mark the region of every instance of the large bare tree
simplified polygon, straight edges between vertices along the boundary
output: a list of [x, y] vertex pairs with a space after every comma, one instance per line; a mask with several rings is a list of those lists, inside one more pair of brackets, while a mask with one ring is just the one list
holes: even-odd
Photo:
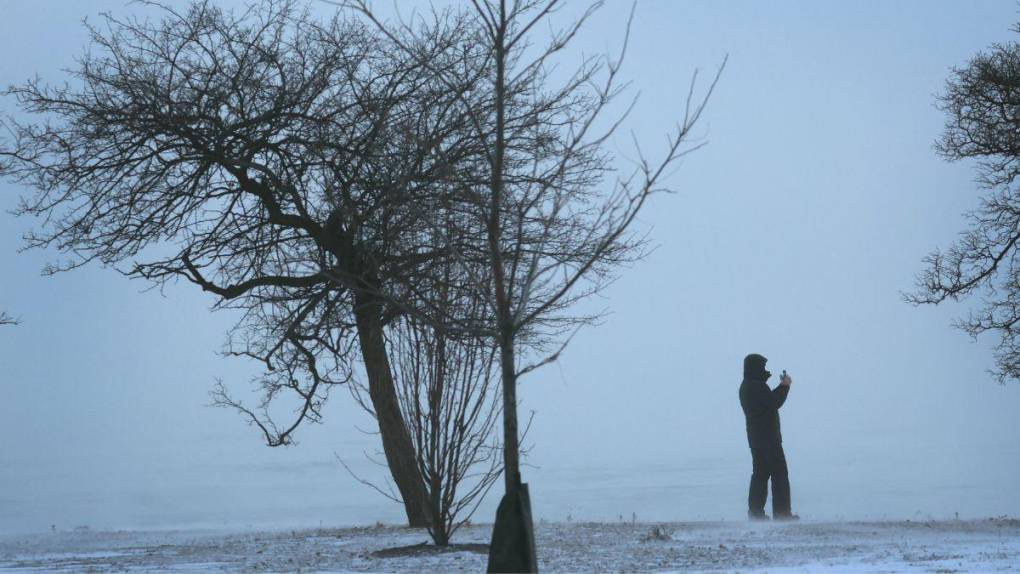
[[[339, 15], [324, 23], [315, 20], [295, 2], [266, 0], [236, 14], [199, 1], [182, 10], [159, 5], [163, 18], [151, 21], [105, 15], [67, 84], [47, 85], [36, 79], [6, 91], [36, 123], [3, 120], [9, 142], [0, 146], [0, 175], [35, 190], [23, 199], [18, 214], [41, 218], [27, 245], [56, 248], [69, 258], [46, 269], [53, 273], [96, 261], [159, 285], [182, 277], [217, 297], [216, 307], [236, 307], [244, 312], [230, 351], [265, 361], [267, 402], [285, 388], [298, 392], [297, 420], [280, 428], [220, 389], [219, 402], [242, 408], [260, 427], [269, 446], [290, 444], [301, 420], [317, 421], [329, 387], [350, 379], [358, 353], [388, 464], [412, 525], [426, 526], [425, 499], [414, 447], [400, 409], [385, 341], [385, 324], [404, 312], [390, 285], [409, 286], [434, 256], [401, 235], [420, 226], [420, 210], [405, 207], [434, 201], [436, 178], [472, 139], [461, 139], [463, 117], [452, 113], [453, 101], [445, 86], [430, 79], [435, 73], [365, 26]], [[442, 54], [448, 46], [434, 43], [431, 49]], [[433, 161], [439, 148], [444, 162]]]
[[[622, 92], [618, 76], [623, 53], [617, 58], [598, 56], [586, 59], [566, 80], [556, 84], [550, 79], [555, 57], [569, 44], [599, 4], [595, 4], [577, 20], [554, 34], [546, 45], [536, 45], [531, 36], [564, 4], [558, 0], [474, 0], [465, 12], [431, 14], [430, 18], [392, 23], [380, 20], [364, 0], [352, 3], [397, 45], [445, 80], [452, 93], [463, 95], [460, 102], [483, 151], [480, 161], [451, 171], [450, 182], [461, 192], [435, 211], [434, 227], [443, 229], [446, 210], [470, 215], [457, 220], [468, 228], [451, 241], [451, 255], [465, 262], [471, 282], [489, 310], [480, 321], [458, 321], [462, 327], [492, 341], [499, 353], [503, 411], [504, 476], [507, 499], [520, 494], [519, 429], [517, 414], [517, 385], [519, 376], [556, 358], [571, 332], [597, 318], [570, 312], [574, 303], [605, 288], [623, 265], [642, 257], [644, 238], [629, 231], [637, 215], [652, 195], [663, 190], [662, 179], [682, 156], [698, 146], [688, 142], [715, 83], [714, 79], [702, 98], [693, 98], [693, 90], [678, 107], [679, 120], [658, 160], [648, 160], [638, 148], [634, 166], [621, 169], [606, 146], [624, 117], [609, 117], [610, 107]], [[441, 69], [431, 65], [432, 55], [422, 50], [426, 38], [442, 35], [457, 36], [466, 16], [476, 32], [471, 47], [457, 47], [458, 53], [472, 52], [476, 65]], [[490, 568], [533, 569], [534, 555], [519, 562], [490, 562]]]
[[[935, 148], [948, 161], [976, 160], [978, 186], [984, 193], [979, 207], [968, 214], [970, 225], [948, 249], [934, 251], [925, 259], [926, 269], [917, 277], [917, 289], [905, 298], [914, 304], [939, 304], [945, 301], [981, 296], [981, 305], [956, 325], [974, 337], [989, 332], [999, 335], [994, 373], [1000, 381], [1020, 379], [1020, 265], [1018, 245], [1020, 241], [1020, 192], [1017, 188], [1017, 179], [1020, 174], [1020, 41], [994, 45], [974, 57], [966, 66], [954, 69], [937, 104], [946, 116], [945, 129]], [[1020, 24], [1013, 31], [1020, 33]]]

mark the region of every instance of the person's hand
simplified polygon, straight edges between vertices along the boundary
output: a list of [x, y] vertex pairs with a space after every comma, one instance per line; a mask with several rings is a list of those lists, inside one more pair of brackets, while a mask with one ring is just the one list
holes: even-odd
[[780, 381], [780, 385], [784, 385], [788, 387], [791, 386], [793, 381], [791, 377], [787, 374], [783, 376], [782, 376]]

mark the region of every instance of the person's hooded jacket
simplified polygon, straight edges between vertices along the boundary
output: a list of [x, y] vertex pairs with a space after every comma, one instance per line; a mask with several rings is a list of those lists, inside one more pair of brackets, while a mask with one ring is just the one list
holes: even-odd
[[767, 360], [763, 355], [751, 354], [744, 359], [744, 376], [740, 388], [739, 395], [742, 408], [745, 415], [748, 441], [750, 448], [771, 448], [781, 445], [782, 441], [779, 408], [784, 404], [790, 388], [784, 384], [772, 389], [766, 384], [771, 373], [764, 368]]

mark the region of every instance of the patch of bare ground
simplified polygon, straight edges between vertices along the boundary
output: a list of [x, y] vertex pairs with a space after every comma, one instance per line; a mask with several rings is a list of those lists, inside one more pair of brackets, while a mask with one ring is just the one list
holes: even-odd
[[470, 552], [487, 555], [489, 550], [489, 545], [477, 543], [457, 544], [451, 544], [447, 546], [439, 546], [426, 542], [422, 543], [383, 549], [372, 552], [371, 556], [378, 558], [388, 558], [412, 556], [431, 556], [454, 552]]

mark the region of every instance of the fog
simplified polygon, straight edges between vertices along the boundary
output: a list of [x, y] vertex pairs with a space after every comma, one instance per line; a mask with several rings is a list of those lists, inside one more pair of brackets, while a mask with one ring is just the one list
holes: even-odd
[[[638, 4], [624, 74], [641, 97], [618, 142], [621, 156], [628, 154], [629, 130], [652, 155], [678, 116], [694, 69], [709, 77], [728, 54], [728, 65], [698, 132], [709, 145], [687, 158], [669, 182], [677, 194], [656, 197], [639, 221], [658, 248], [585, 308], [611, 310], [602, 325], [579, 332], [559, 361], [525, 377], [520, 392], [522, 417], [534, 413], [524, 478], [531, 486], [535, 516], [547, 520], [680, 520], [744, 518], [751, 465], [737, 394], [743, 355], [762, 352], [774, 374], [786, 368], [795, 380], [781, 417], [795, 512], [812, 519], [981, 517], [1020, 514], [1020, 416], [1020, 382], [999, 386], [989, 374], [994, 338], [973, 340], [950, 326], [968, 307], [915, 308], [902, 301], [929, 250], [948, 244], [965, 225], [962, 214], [979, 203], [971, 164], [945, 164], [931, 149], [944, 120], [933, 104], [950, 70], [993, 42], [1011, 40], [1016, 2], [645, 2]], [[297, 447], [269, 449], [236, 412], [210, 408], [208, 392], [218, 378], [241, 390], [258, 365], [217, 355], [234, 316], [208, 310], [214, 299], [184, 282], [159, 291], [96, 265], [48, 278], [39, 272], [57, 253], [18, 251], [32, 221], [0, 216], [0, 307], [23, 320], [0, 333], [0, 533], [73, 528], [149, 528], [400, 523], [404, 510], [348, 475], [337, 456], [366, 478], [382, 481], [387, 471], [365, 458], [379, 449], [371, 421], [344, 392], [333, 392], [322, 424], [300, 429]], [[88, 40], [80, 19], [100, 13], [144, 14], [145, 7], [120, 1], [43, 2], [6, 0], [0, 8], [0, 84], [19, 83], [33, 76], [60, 83]], [[572, 49], [577, 53], [618, 49], [630, 2], [612, 1], [596, 15]], [[12, 210], [24, 188], [0, 181], [0, 208]], [[491, 522], [498, 493], [492, 492], [475, 519]], [[15, 114], [14, 101], [3, 98], [0, 113]]]

